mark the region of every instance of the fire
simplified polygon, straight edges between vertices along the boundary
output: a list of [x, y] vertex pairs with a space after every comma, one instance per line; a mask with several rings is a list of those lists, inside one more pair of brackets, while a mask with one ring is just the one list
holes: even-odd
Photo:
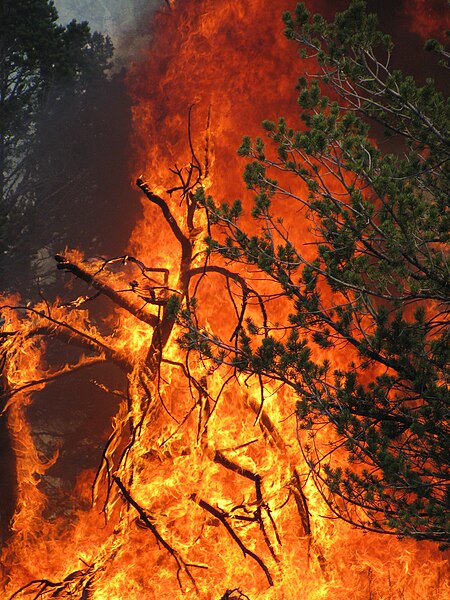
[[[236, 318], [220, 265], [203, 274], [205, 217], [196, 207], [192, 191], [200, 183], [219, 200], [242, 196], [241, 172], [244, 166], [235, 154], [243, 134], [258, 135], [262, 119], [295, 114], [295, 78], [303, 69], [295, 47], [283, 38], [280, 17], [286, 2], [257, 0], [242, 3], [220, 0], [184, 0], [160, 12], [152, 25], [153, 35], [146, 58], [130, 71], [128, 84], [134, 103], [134, 155], [130, 160], [143, 193], [144, 218], [137, 224], [126, 255], [112, 261], [86, 261], [75, 251], [58, 257], [58, 266], [88, 283], [91, 289], [113, 302], [96, 315], [91, 312], [88, 294], [62, 304], [4, 309], [5, 331], [12, 333], [4, 348], [8, 422], [17, 458], [18, 500], [12, 535], [3, 545], [1, 583], [4, 598], [88, 598], [93, 600], [198, 598], [285, 599], [448, 598], [445, 557], [433, 546], [359, 531], [331, 518], [325, 504], [310, 479], [299, 451], [295, 418], [295, 397], [271, 384], [237, 377], [180, 351], [175, 339], [180, 335], [167, 308], [174, 298], [183, 302], [196, 286], [203, 313], [213, 331], [232, 332]], [[89, 469], [78, 474], [72, 514], [48, 518], [46, 508], [51, 501], [41, 490], [47, 472], [58, 459], [57, 451], [44, 465], [27, 418], [27, 406], [36, 401], [46, 379], [57, 379], [108, 361], [123, 371], [124, 386], [113, 390], [100, 381], [95, 383], [118, 402], [96, 474]], [[77, 347], [67, 365], [46, 364], [47, 349], [42, 340], [43, 333], [48, 345], [57, 341]], [[252, 273], [236, 273], [227, 284], [240, 294], [246, 281], [259, 286]], [[285, 211], [291, 222], [297, 218]]]
[[406, 13], [409, 20], [409, 28], [426, 40], [432, 36], [442, 41], [449, 23], [447, 8], [441, 0], [433, 0], [429, 3], [424, 0], [414, 0], [406, 9]]

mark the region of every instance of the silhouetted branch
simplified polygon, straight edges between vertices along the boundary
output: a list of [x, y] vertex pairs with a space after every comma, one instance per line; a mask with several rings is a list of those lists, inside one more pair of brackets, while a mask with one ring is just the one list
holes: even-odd
[[191, 500], [195, 501], [199, 506], [211, 514], [222, 523], [232, 538], [242, 551], [245, 557], [248, 555], [255, 560], [264, 572], [270, 585], [273, 586], [274, 582], [268, 569], [259, 556], [246, 547], [237, 535], [227, 520], [228, 515], [222, 511], [215, 508], [204, 500], [197, 498], [195, 494], [191, 495]]
[[176, 220], [172, 214], [166, 202], [162, 198], [151, 191], [148, 185], [141, 179], [137, 179], [136, 184], [143, 192], [149, 200], [160, 208], [166, 221], [171, 229], [175, 237], [179, 242], [183, 251], [190, 249], [190, 243], [187, 237], [183, 233]]
[[282, 544], [278, 534], [275, 523], [272, 518], [269, 506], [263, 500], [260, 475], [254, 473], [227, 459], [220, 451], [216, 451], [214, 458], [214, 461], [228, 469], [233, 471], [254, 482], [256, 494], [256, 507], [254, 516], [254, 520], [257, 521], [263, 534], [265, 542], [272, 556], [277, 563], [279, 560], [274, 549], [266, 529], [262, 513], [262, 508], [264, 508], [268, 516], [273, 527], [276, 538], [279, 544]]
[[189, 565], [183, 560], [179, 554], [160, 534], [153, 523], [151, 517], [132, 497], [121, 481], [118, 476], [113, 476], [113, 479], [118, 486], [125, 500], [137, 511], [141, 519], [147, 527], [153, 534], [158, 543], [160, 543], [173, 557], [178, 567], [177, 578], [181, 590], [184, 591], [179, 576], [181, 571], [184, 571], [191, 581], [196, 591], [198, 591], [195, 581], [189, 570], [188, 566], [197, 566], [200, 568], [204, 568], [200, 565]]
[[24, 384], [15, 388], [11, 388], [6, 392], [0, 396], [3, 399], [10, 399], [15, 395], [26, 390], [40, 385], [49, 383], [73, 374], [85, 368], [88, 368], [95, 365], [102, 364], [106, 361], [105, 357], [94, 357], [92, 358], [86, 358], [76, 365], [69, 365], [57, 371], [49, 373], [44, 377]]
[[109, 298], [116, 304], [126, 310], [138, 319], [151, 326], [154, 327], [158, 324], [158, 318], [153, 314], [143, 311], [143, 307], [127, 298], [121, 293], [113, 289], [110, 284], [103, 280], [98, 271], [94, 275], [86, 265], [77, 262], [72, 258], [69, 259], [59, 254], [54, 257], [58, 264], [57, 268], [71, 273], [80, 279], [84, 281]]

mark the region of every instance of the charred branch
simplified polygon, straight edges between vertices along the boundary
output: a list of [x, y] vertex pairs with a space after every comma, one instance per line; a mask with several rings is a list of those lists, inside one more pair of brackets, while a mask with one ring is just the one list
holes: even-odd
[[261, 478], [259, 474], [256, 474], [227, 459], [221, 452], [216, 451], [214, 458], [214, 461], [228, 469], [254, 482], [256, 495], [256, 507], [254, 515], [254, 520], [258, 523], [266, 544], [273, 558], [276, 562], [280, 562], [268, 534], [264, 521], [262, 510], [263, 508], [267, 515], [273, 528], [274, 533], [278, 543], [281, 545], [281, 541], [274, 521], [271, 515], [270, 507], [264, 502], [262, 493]]
[[181, 590], [183, 591], [182, 584], [180, 578], [180, 573], [184, 572], [188, 577], [192, 583], [196, 591], [198, 591], [195, 581], [188, 567], [195, 567], [204, 568], [200, 565], [194, 565], [186, 563], [179, 554], [161, 535], [152, 521], [152, 517], [133, 499], [131, 495], [117, 475], [112, 478], [119, 488], [126, 502], [132, 506], [138, 513], [140, 518], [145, 525], [153, 534], [158, 544], [164, 547], [167, 551], [174, 559], [178, 567], [177, 574], [177, 579]]
[[[286, 456], [288, 451], [281, 435], [278, 431], [267, 412], [263, 407], [263, 401], [259, 405], [251, 395], [248, 399], [248, 403], [257, 416], [257, 420], [263, 433], [270, 436], [280, 451]], [[297, 470], [294, 467], [291, 481], [288, 486], [294, 497], [304, 533], [307, 536], [311, 536], [311, 527], [307, 500], [302, 488], [300, 477]]]
[[44, 598], [61, 598], [63, 593], [68, 593], [73, 598], [77, 597], [81, 600], [89, 600], [92, 596], [92, 584], [95, 577], [92, 573], [94, 568], [91, 565], [84, 571], [75, 571], [71, 573], [60, 582], [54, 582], [46, 579], [34, 580], [19, 589], [10, 596], [9, 600], [22, 596], [23, 593], [32, 593], [36, 590], [36, 595], [32, 596], [31, 600], [41, 600]]
[[[111, 361], [119, 367], [122, 371], [127, 372], [132, 371], [132, 365], [128, 357], [110, 347], [100, 335], [96, 336], [86, 332], [78, 328], [73, 325], [51, 315], [28, 306], [21, 306], [3, 305], [0, 308], [5, 309], [28, 312], [42, 320], [43, 324], [38, 324], [25, 333], [24, 339], [35, 337], [41, 337], [54, 338], [66, 344], [78, 346], [90, 353], [96, 353], [98, 362]], [[76, 366], [82, 368], [85, 361], [94, 360], [94, 357], [83, 357]], [[21, 335], [16, 332], [12, 335]]]
[[115, 350], [107, 345], [103, 339], [86, 334], [61, 320], [53, 319], [53, 325], [44, 325], [30, 331], [27, 337], [40, 336], [50, 338], [54, 338], [68, 345], [76, 346], [85, 350], [90, 353], [94, 352], [99, 355], [103, 355], [103, 361], [109, 361], [113, 363], [126, 373], [130, 372], [133, 367], [128, 357], [124, 354]]
[[94, 357], [92, 358], [87, 358], [78, 364], [74, 365], [70, 365], [57, 371], [49, 373], [43, 378], [28, 382], [25, 384], [15, 388], [11, 388], [1, 396], [4, 400], [9, 400], [16, 394], [37, 386], [49, 383], [71, 375], [83, 369], [91, 367], [105, 362], [105, 357]]
[[[191, 230], [192, 224], [192, 220], [195, 209], [195, 203], [193, 200], [192, 193], [201, 182], [203, 175], [201, 164], [196, 154], [192, 139], [192, 127], [191, 125], [192, 111], [195, 105], [193, 103], [189, 108], [188, 112], [187, 127], [187, 134], [189, 146], [191, 153], [191, 163], [185, 169], [181, 169], [176, 165], [168, 170], [176, 175], [180, 181], [180, 185], [174, 187], [166, 191], [170, 196], [175, 192], [181, 192], [183, 200], [188, 201], [188, 212], [187, 219], [189, 230]], [[205, 169], [208, 170], [208, 141], [206, 138], [205, 143]], [[210, 124], [210, 110], [208, 114], [206, 129], [208, 131]]]
[[137, 179], [136, 184], [150, 201], [161, 209], [162, 213], [172, 232], [175, 237], [180, 244], [182, 253], [180, 268], [180, 280], [181, 288], [183, 291], [187, 289], [187, 273], [191, 264], [192, 254], [192, 247], [191, 242], [181, 229], [175, 218], [172, 214], [167, 204], [162, 198], [151, 191], [148, 185], [141, 179]]
[[61, 255], [56, 255], [55, 259], [57, 262], [57, 268], [71, 273], [91, 286], [112, 300], [117, 305], [124, 309], [141, 321], [154, 328], [158, 323], [158, 319], [154, 314], [144, 311], [142, 306], [135, 301], [128, 299], [121, 293], [113, 289], [110, 284], [106, 281], [102, 277], [100, 272], [92, 273], [88, 267], [80, 262], [74, 260], [73, 258], [69, 259]]
[[191, 495], [191, 500], [197, 503], [202, 508], [211, 514], [222, 523], [231, 537], [236, 543], [243, 553], [244, 557], [249, 556], [256, 561], [263, 571], [268, 581], [270, 586], [274, 585], [273, 579], [267, 567], [260, 557], [246, 547], [239, 537], [237, 535], [226, 519], [230, 517], [228, 514], [214, 507], [205, 501], [198, 498], [195, 494]]
[[245, 594], [238, 589], [240, 588], [235, 588], [230, 590], [226, 590], [225, 594], [222, 596], [220, 600], [250, 600], [250, 598]]
[[238, 319], [237, 324], [230, 339], [230, 341], [237, 337], [240, 330], [241, 330], [249, 297], [254, 296], [258, 303], [263, 320], [263, 326], [266, 331], [267, 329], [267, 314], [263, 299], [257, 291], [250, 287], [244, 278], [240, 275], [224, 267], [216, 265], [206, 265], [190, 269], [188, 275], [190, 279], [198, 275], [203, 276], [209, 273], [214, 273], [224, 276], [228, 284], [230, 280], [235, 281], [240, 287], [242, 291], [242, 303], [240, 311], [238, 311]]
[[150, 371], [157, 375], [161, 363], [163, 350], [171, 335], [175, 322], [174, 318], [172, 316], [168, 315], [165, 309], [161, 309], [162, 314], [160, 313], [158, 321], [159, 321], [159, 325], [155, 328], [152, 340], [145, 361]]
[[214, 462], [220, 464], [226, 468], [243, 476], [252, 481], [256, 483], [258, 482], [258, 486], [260, 489], [260, 476], [240, 466], [226, 458], [220, 451], [216, 451], [214, 458]]
[[294, 496], [295, 501], [297, 505], [297, 509], [302, 523], [303, 529], [306, 535], [309, 536], [311, 535], [311, 527], [310, 520], [309, 511], [306, 498], [302, 488], [300, 477], [296, 469], [294, 469], [292, 479], [290, 484], [290, 488]]
[[41, 336], [53, 336], [57, 334], [63, 336], [68, 336], [63, 340], [66, 342], [74, 341], [81, 346], [99, 352], [105, 352], [107, 355], [113, 352], [103, 341], [75, 327], [71, 324], [52, 317], [51, 314], [47, 314], [43, 311], [39, 311], [32, 307], [19, 305], [15, 306], [11, 305], [2, 305], [0, 309], [6, 309], [16, 311], [23, 311], [31, 313], [43, 321], [46, 324], [32, 328], [26, 333], [26, 337]]
[[30, 591], [34, 588], [37, 592], [35, 596], [32, 597], [32, 600], [37, 600], [43, 597], [43, 593], [49, 588], [57, 588], [61, 589], [61, 583], [55, 583], [48, 580], [43, 579], [41, 580], [34, 580], [30, 582], [24, 586], [20, 588], [9, 597], [9, 600], [16, 598], [24, 592]]
[[[142, 286], [135, 280], [129, 281], [130, 289], [122, 291], [130, 291], [136, 294], [139, 298], [152, 305], [163, 306], [167, 303], [167, 296], [168, 292], [178, 292], [168, 287], [169, 271], [167, 268], [159, 267], [148, 267], [141, 261], [130, 255], [124, 255], [106, 260], [98, 272], [103, 271], [108, 266], [117, 263], [119, 263], [125, 267], [130, 263], [137, 267], [140, 272], [142, 277], [146, 280], [146, 284]], [[154, 274], [162, 274], [162, 282], [155, 279]]]

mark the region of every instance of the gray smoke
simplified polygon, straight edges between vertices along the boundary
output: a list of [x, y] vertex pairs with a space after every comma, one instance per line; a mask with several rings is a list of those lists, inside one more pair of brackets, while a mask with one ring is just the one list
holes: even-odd
[[[55, 0], [54, 4], [58, 12], [61, 23], [65, 24], [74, 19], [78, 21], [88, 21], [91, 31], [97, 31], [109, 35], [114, 43], [116, 60], [121, 64], [126, 63], [131, 59], [137, 58], [140, 50], [148, 40], [148, 29], [147, 25], [151, 16], [152, 12], [168, 4], [163, 0]], [[145, 34], [142, 30], [145, 25]]]

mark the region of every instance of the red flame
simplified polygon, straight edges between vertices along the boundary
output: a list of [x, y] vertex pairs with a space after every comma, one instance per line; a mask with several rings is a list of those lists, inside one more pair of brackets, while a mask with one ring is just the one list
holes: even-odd
[[431, 38], [436, 38], [444, 42], [445, 32], [450, 26], [450, 14], [448, 4], [445, 0], [412, 0], [414, 1], [405, 3], [405, 13], [408, 19], [408, 24], [410, 29], [418, 34], [425, 40]]

